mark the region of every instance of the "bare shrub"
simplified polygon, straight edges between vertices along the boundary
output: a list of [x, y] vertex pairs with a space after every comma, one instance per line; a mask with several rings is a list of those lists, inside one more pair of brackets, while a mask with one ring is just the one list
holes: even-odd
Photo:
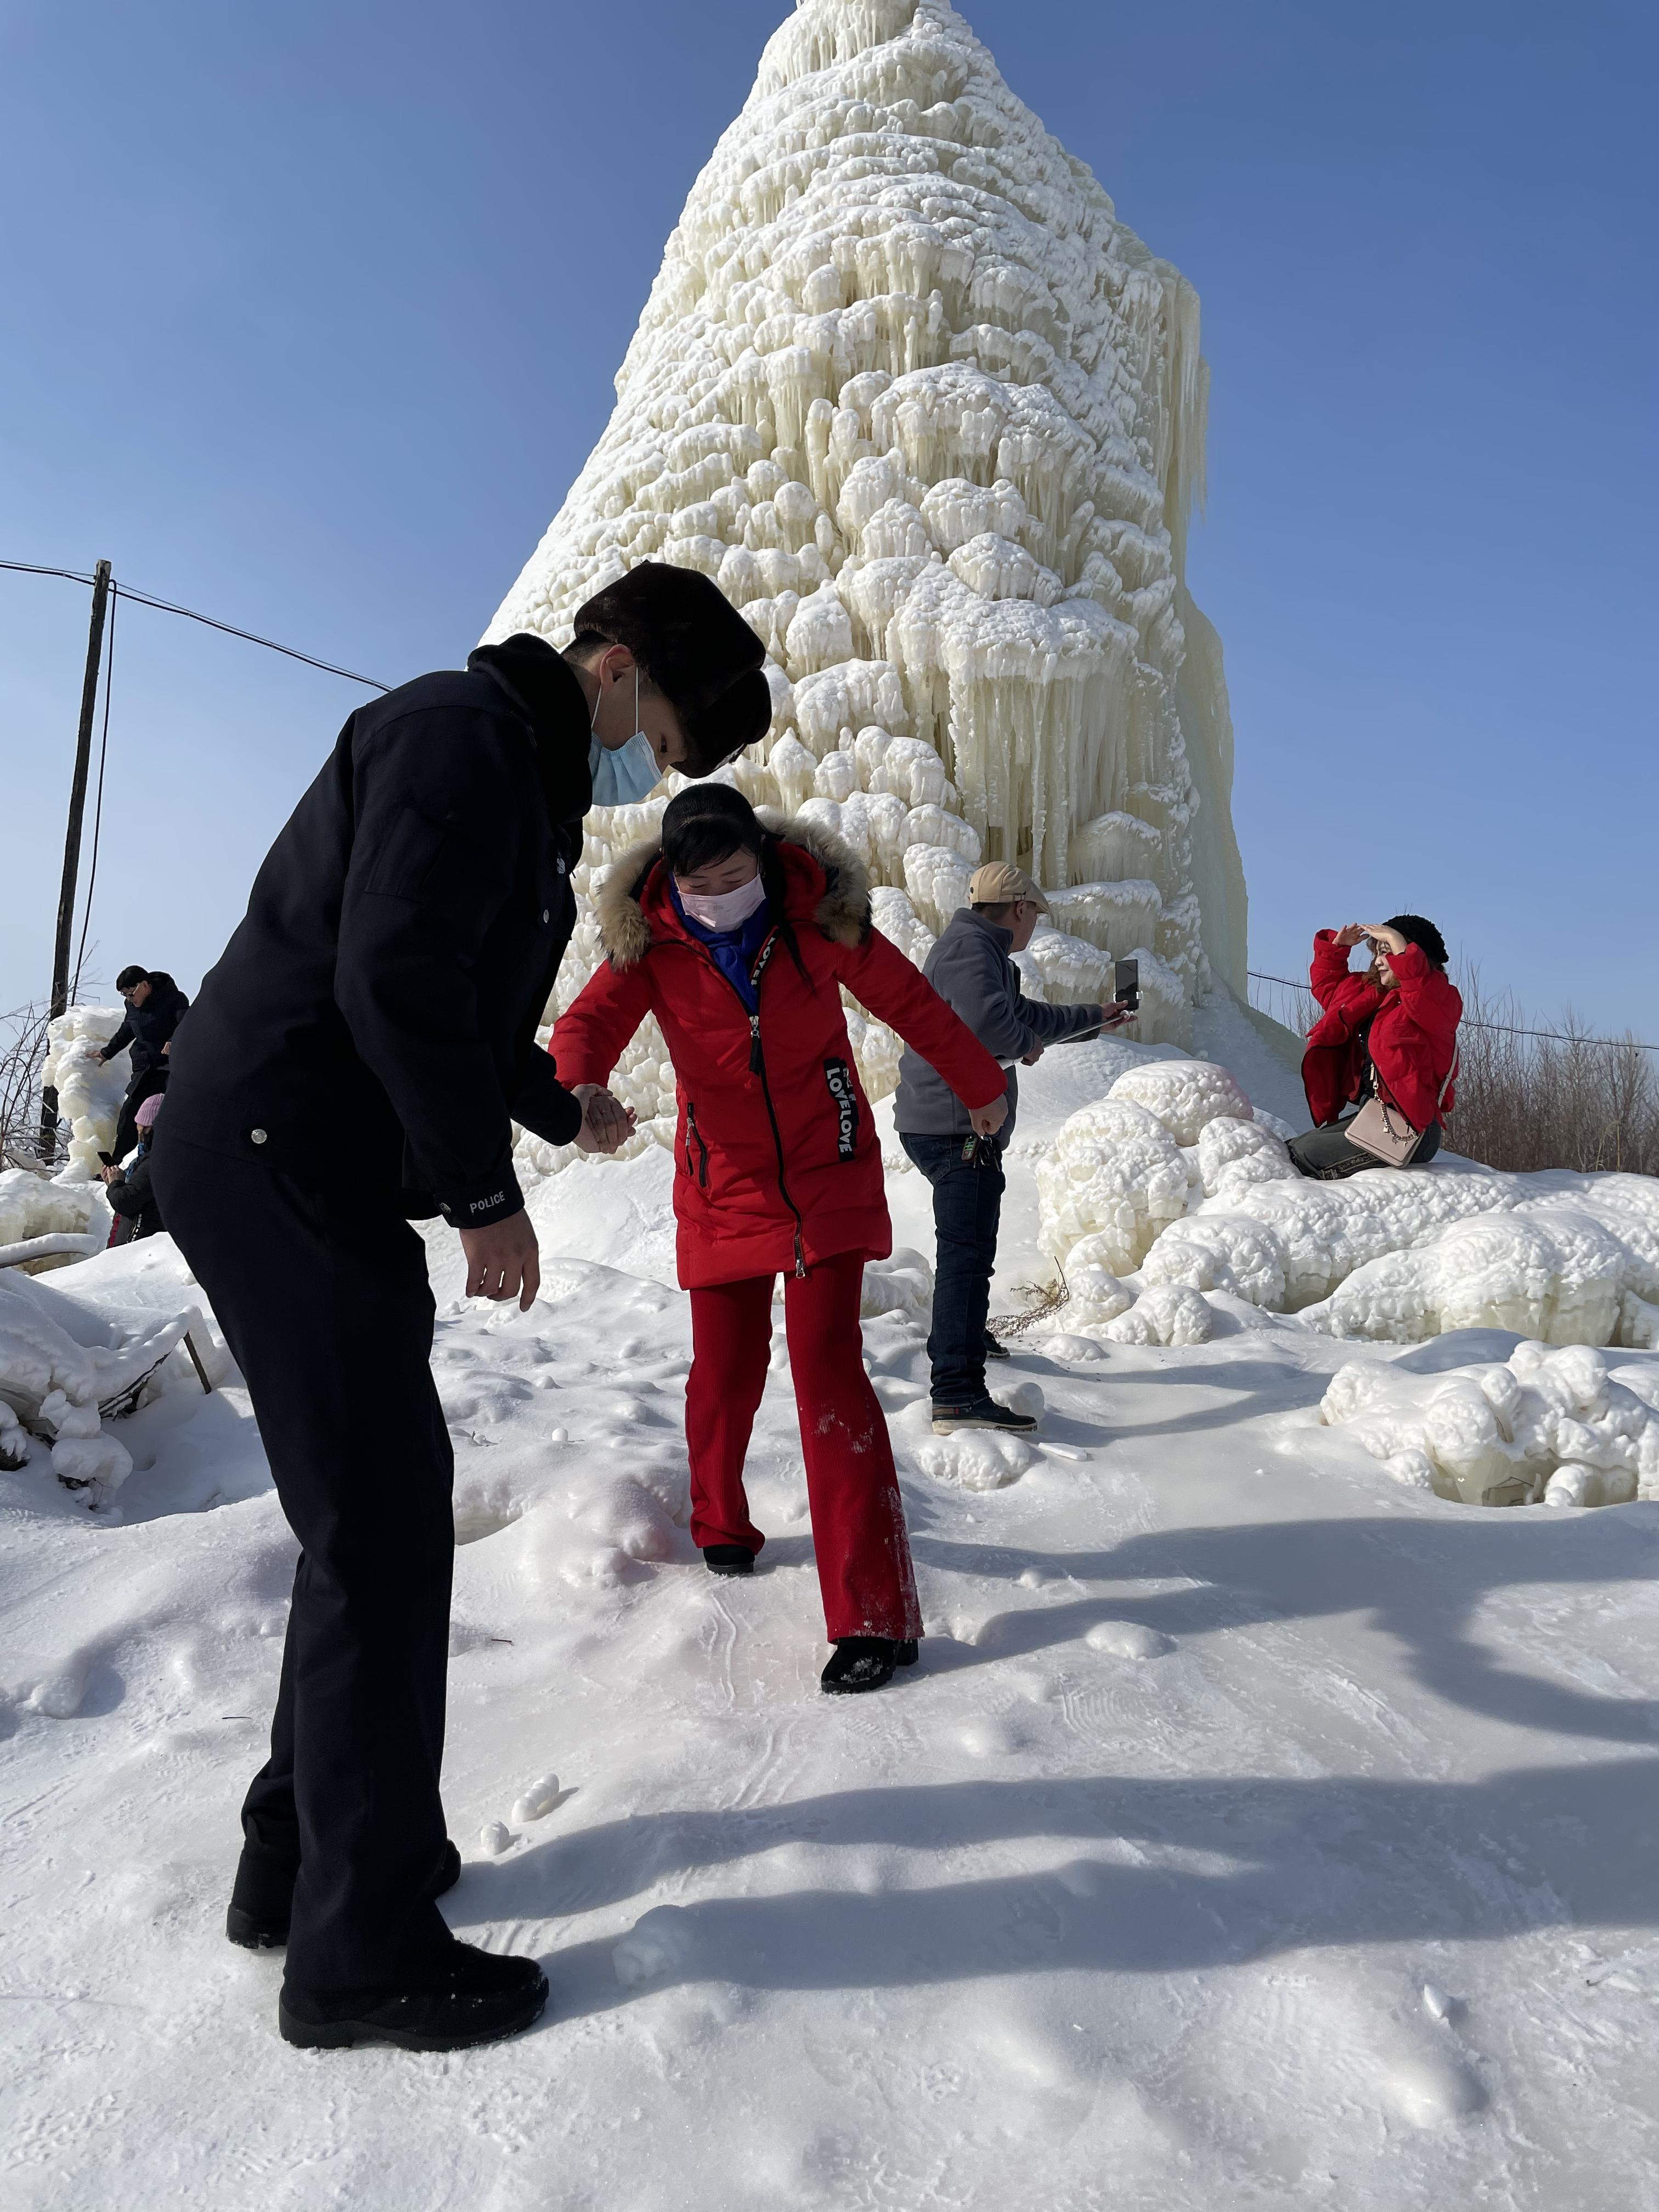
[[1659, 1174], [1659, 1085], [1652, 1059], [1631, 1034], [1616, 1042], [1595, 1038], [1571, 1011], [1555, 1036], [1521, 1034], [1533, 1028], [1510, 994], [1487, 998], [1475, 972], [1462, 981], [1466, 1018], [1460, 1036], [1462, 1060], [1455, 1110], [1447, 1124], [1450, 1148], [1495, 1168], [1518, 1172], [1555, 1169]]
[[67, 1127], [59, 1121], [45, 1159], [41, 1150], [41, 1072], [47, 1048], [48, 1010], [45, 1002], [33, 1002], [0, 1018], [0, 1164], [47, 1172], [51, 1156], [61, 1152], [67, 1139]]

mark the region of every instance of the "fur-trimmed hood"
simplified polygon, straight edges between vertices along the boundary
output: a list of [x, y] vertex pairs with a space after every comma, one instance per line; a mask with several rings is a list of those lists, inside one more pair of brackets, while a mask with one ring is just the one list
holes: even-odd
[[[832, 940], [853, 947], [862, 942], [872, 928], [868, 869], [841, 837], [812, 820], [783, 817], [774, 809], [757, 809], [758, 819], [785, 844], [800, 848], [821, 872], [823, 888], [811, 909], [792, 914], [791, 920], [811, 922]], [[661, 837], [654, 837], [628, 850], [609, 870], [593, 897], [602, 949], [614, 969], [628, 969], [642, 959], [659, 939], [642, 903], [653, 872], [661, 857]]]

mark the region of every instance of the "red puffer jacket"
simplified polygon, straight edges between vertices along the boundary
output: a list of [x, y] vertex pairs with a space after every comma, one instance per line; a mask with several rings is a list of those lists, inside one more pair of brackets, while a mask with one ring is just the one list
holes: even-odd
[[854, 1062], [840, 993], [842, 985], [937, 1069], [970, 1109], [991, 1103], [1007, 1087], [1000, 1066], [892, 943], [872, 927], [866, 872], [842, 842], [807, 824], [782, 823], [779, 854], [787, 884], [786, 908], [809, 983], [776, 929], [757, 957], [759, 1012], [754, 1018], [707, 947], [687, 932], [669, 894], [670, 874], [654, 842], [622, 858], [597, 900], [605, 962], [558, 1023], [549, 1045], [565, 1086], [604, 1083], [646, 1015], [659, 1019], [676, 1073], [678, 1112], [674, 1190], [680, 1283], [689, 1289], [795, 1269], [853, 1250], [878, 1259], [892, 1249], [878, 1140]]
[[1306, 1096], [1316, 1125], [1332, 1123], [1358, 1095], [1364, 1074], [1364, 1049], [1358, 1033], [1373, 1014], [1368, 1044], [1381, 1088], [1419, 1132], [1455, 1103], [1455, 1086], [1449, 1087], [1443, 1107], [1438, 1102], [1440, 1086], [1453, 1066], [1462, 1004], [1460, 993], [1413, 943], [1389, 958], [1398, 988], [1385, 991], [1364, 974], [1349, 972], [1349, 949], [1335, 944], [1335, 933], [1326, 929], [1316, 933], [1310, 975], [1312, 992], [1324, 1012], [1310, 1033], [1302, 1067]]

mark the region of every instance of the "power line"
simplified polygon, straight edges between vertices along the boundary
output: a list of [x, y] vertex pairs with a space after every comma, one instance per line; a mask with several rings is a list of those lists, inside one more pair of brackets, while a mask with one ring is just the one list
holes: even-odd
[[[119, 587], [129, 599], [157, 610], [173, 613], [292, 658], [304, 664], [384, 693], [392, 688], [379, 681], [190, 608], [153, 596], [128, 585]], [[58, 578], [89, 586], [94, 580], [89, 575], [64, 568], [0, 559], [0, 569]]]
[[[1462, 1025], [1511, 1035], [1561, 1042], [1608, 1047], [1615, 1049], [1627, 1047], [1648, 1052], [1659, 1052], [1659, 1045], [1649, 1044], [1628, 1036], [1615, 1039], [1583, 1036], [1574, 1033], [1527, 1028], [1466, 1018]], [[1249, 979], [1271, 983], [1310, 996], [1309, 982], [1249, 970]]]

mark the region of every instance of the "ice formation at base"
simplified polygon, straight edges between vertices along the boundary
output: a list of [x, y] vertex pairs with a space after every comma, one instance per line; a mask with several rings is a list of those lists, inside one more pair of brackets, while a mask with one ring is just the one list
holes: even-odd
[[1164, 1344], [1203, 1342], [1210, 1333], [1204, 1294], [1216, 1293], [1265, 1314], [1285, 1314], [1335, 1338], [1409, 1344], [1464, 1328], [1502, 1328], [1548, 1346], [1653, 1347], [1659, 1340], [1659, 1181], [1632, 1175], [1504, 1174], [1447, 1155], [1419, 1170], [1370, 1172], [1340, 1182], [1307, 1182], [1297, 1173], [1272, 1118], [1258, 1115], [1226, 1069], [1184, 1059], [1133, 1067], [1114, 1082], [1106, 1097], [1073, 1114], [1036, 1170], [1045, 1246], [1065, 1271], [1070, 1294], [1054, 1324], [1063, 1334]]
[[[751, 94], [692, 188], [619, 374], [616, 411], [555, 520], [491, 624], [491, 637], [531, 628], [564, 645], [580, 601], [641, 559], [676, 562], [711, 575], [767, 640], [775, 712], [770, 733], [726, 773], [754, 799], [816, 815], [860, 850], [880, 885], [878, 924], [920, 961], [982, 858], [1015, 858], [1054, 892], [1054, 916], [1025, 957], [1030, 987], [1073, 1002], [1108, 997], [1111, 957], [1139, 957], [1145, 1039], [1185, 1042], [1189, 1007], [1215, 975], [1244, 995], [1244, 889], [1230, 815], [1232, 741], [1218, 641], [1185, 590], [1185, 526], [1202, 474], [1206, 384], [1193, 289], [1120, 222], [1105, 191], [1014, 96], [949, 0], [804, 0], [768, 44]], [[584, 915], [550, 1015], [569, 1001], [599, 957], [586, 899], [595, 875], [661, 813], [665, 793], [641, 807], [593, 811], [577, 888]], [[617, 1086], [653, 1139], [672, 1094], [653, 1024], [627, 1056]], [[878, 1097], [896, 1079], [894, 1040], [872, 1024], [854, 1037], [866, 1087]], [[562, 1164], [532, 1144], [527, 1167]]]

